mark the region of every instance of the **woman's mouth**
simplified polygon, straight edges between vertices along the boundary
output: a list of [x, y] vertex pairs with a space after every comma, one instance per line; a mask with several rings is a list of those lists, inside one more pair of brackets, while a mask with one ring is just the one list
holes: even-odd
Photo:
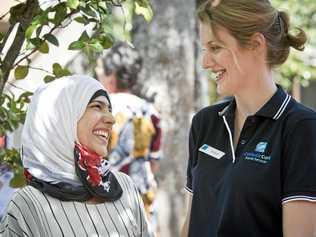
[[104, 130], [97, 130], [93, 131], [94, 136], [95, 135], [104, 142], [107, 143], [108, 141], [109, 136], [109, 132]]
[[224, 68], [223, 70], [217, 71], [216, 74], [215, 81], [218, 82], [223, 79], [224, 75], [226, 71]]

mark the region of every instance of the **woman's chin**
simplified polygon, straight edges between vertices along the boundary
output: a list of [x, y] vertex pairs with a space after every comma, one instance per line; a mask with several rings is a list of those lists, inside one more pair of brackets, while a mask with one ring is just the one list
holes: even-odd
[[99, 153], [100, 156], [105, 157], [108, 155], [108, 152], [106, 151], [103, 152], [102, 151], [100, 155]]
[[226, 87], [222, 84], [217, 84], [216, 90], [218, 94], [218, 95], [223, 96], [230, 96], [231, 94], [231, 92], [227, 89], [229, 88], [224, 88]]

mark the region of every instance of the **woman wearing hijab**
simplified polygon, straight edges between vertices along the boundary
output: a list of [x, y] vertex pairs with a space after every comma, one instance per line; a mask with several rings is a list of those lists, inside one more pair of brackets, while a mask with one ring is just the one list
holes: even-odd
[[123, 173], [111, 171], [109, 163], [104, 158], [107, 154], [107, 147], [109, 136], [114, 121], [111, 111], [111, 104], [107, 93], [99, 82], [89, 77], [76, 75], [56, 80], [41, 87], [34, 94], [28, 109], [22, 137], [22, 160], [28, 185], [17, 192], [9, 204], [5, 215], [0, 226], [0, 236], [68, 236], [131, 236], [144, 237], [151, 236], [148, 230], [142, 202], [135, 186], [129, 177]]

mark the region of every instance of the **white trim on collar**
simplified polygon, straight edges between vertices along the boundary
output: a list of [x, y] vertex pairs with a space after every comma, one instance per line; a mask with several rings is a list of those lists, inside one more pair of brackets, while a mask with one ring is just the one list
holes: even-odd
[[273, 118], [274, 119], [276, 120], [280, 118], [287, 106], [291, 98], [291, 96], [287, 94], [282, 104], [279, 109], [276, 113]]
[[287, 197], [282, 199], [282, 204], [284, 204], [291, 201], [303, 201], [316, 202], [316, 197], [311, 196], [299, 195], [295, 195], [297, 196], [293, 196]]

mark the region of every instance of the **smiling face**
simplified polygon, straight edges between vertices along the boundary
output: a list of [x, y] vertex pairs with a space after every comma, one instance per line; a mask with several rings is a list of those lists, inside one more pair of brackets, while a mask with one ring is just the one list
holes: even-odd
[[112, 127], [115, 121], [110, 109], [108, 101], [105, 96], [99, 96], [90, 102], [87, 107], [84, 114], [78, 122], [77, 127], [77, 133], [78, 139], [80, 144], [84, 146], [90, 150], [95, 152], [101, 156], [106, 156], [108, 153], [107, 147]]
[[211, 71], [216, 74], [217, 92], [222, 95], [235, 95], [248, 85], [247, 84], [250, 80], [254, 70], [254, 63], [253, 50], [242, 48], [234, 37], [224, 28], [220, 26], [216, 26], [216, 36], [214, 33], [209, 23], [200, 22], [200, 37], [203, 48], [203, 59], [202, 64], [203, 68]]

